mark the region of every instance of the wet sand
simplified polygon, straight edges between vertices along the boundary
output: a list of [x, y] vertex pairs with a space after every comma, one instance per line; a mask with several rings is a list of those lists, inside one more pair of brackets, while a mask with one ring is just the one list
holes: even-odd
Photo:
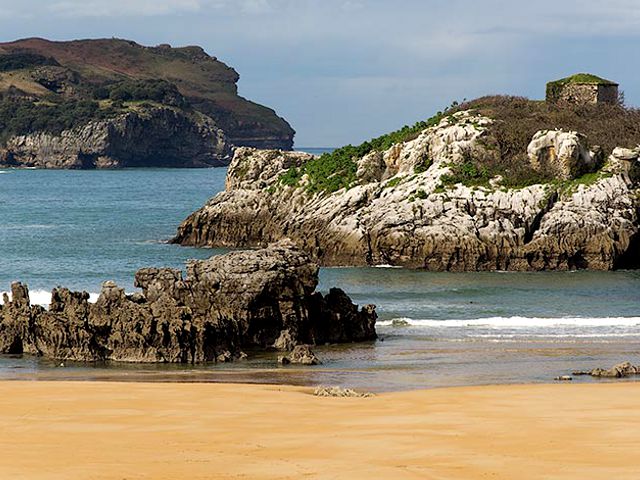
[[640, 471], [636, 448], [640, 440], [639, 384], [497, 386], [441, 389], [381, 394], [371, 398], [317, 398], [307, 388], [276, 386], [218, 384], [72, 382], [0, 382], [0, 479], [115, 479], [276, 479], [321, 478], [344, 479], [374, 478], [413, 479], [637, 479]]

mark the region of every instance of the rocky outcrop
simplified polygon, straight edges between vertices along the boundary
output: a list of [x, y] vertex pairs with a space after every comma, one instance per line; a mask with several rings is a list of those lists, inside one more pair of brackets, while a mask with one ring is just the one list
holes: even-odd
[[289, 355], [283, 355], [278, 357], [278, 363], [283, 365], [296, 364], [312, 366], [310, 365], [318, 365], [322, 363], [308, 345], [296, 345]]
[[586, 142], [583, 136], [576, 132], [553, 131], [543, 131], [536, 133], [528, 147], [527, 153], [533, 168], [538, 171], [549, 171], [556, 177], [562, 180], [569, 180], [594, 169], [598, 162], [596, 158], [597, 154], [588, 150], [585, 146]]
[[180, 270], [148, 268], [136, 272], [135, 283], [143, 291], [129, 296], [113, 282], [105, 282], [97, 302], [90, 305], [88, 293], [59, 288], [53, 291], [49, 309], [30, 305], [27, 287], [19, 283], [13, 283], [11, 299], [6, 295], [0, 310], [0, 353], [41, 355], [62, 360], [178, 363], [223, 362], [244, 357], [243, 349], [275, 349], [276, 341], [284, 335], [290, 340], [285, 349], [295, 348], [293, 359], [303, 361], [304, 351], [294, 347], [300, 345], [375, 340], [375, 306], [366, 306], [360, 311], [341, 290], [333, 289], [327, 296], [315, 291], [318, 280], [318, 268], [308, 257], [285, 242], [257, 251], [236, 252], [188, 264], [186, 277]]
[[640, 375], [640, 366], [635, 366], [629, 362], [624, 362], [608, 369], [598, 368], [587, 371], [579, 371], [573, 372], [573, 375], [579, 376], [588, 375], [593, 377], [608, 378], [625, 378], [631, 376]]
[[200, 115], [191, 114], [176, 108], [147, 106], [119, 115], [114, 118], [92, 121], [83, 126], [64, 131], [58, 135], [42, 132], [9, 138], [4, 148], [0, 148], [0, 165], [18, 167], [57, 168], [83, 169], [89, 168], [150, 167], [205, 167], [226, 165], [231, 155], [231, 149], [223, 133], [210, 118]]
[[[564, 270], [582, 268], [605, 270], [628, 266], [627, 256], [640, 239], [640, 193], [636, 169], [637, 159], [626, 152], [616, 151], [605, 167], [586, 178], [518, 188], [500, 187], [500, 178], [493, 179], [488, 187], [444, 184], [454, 165], [463, 165], [469, 155], [481, 155], [492, 144], [488, 128], [492, 121], [473, 112], [465, 111], [444, 118], [437, 126], [425, 129], [416, 138], [355, 160], [356, 182], [352, 187], [331, 193], [308, 191], [309, 178], [303, 174], [298, 185], [290, 186], [282, 181], [283, 174], [310, 161], [312, 156], [300, 153], [238, 149], [229, 168], [225, 191], [216, 196], [181, 224], [174, 242], [186, 245], [218, 247], [258, 246], [287, 237], [323, 265], [372, 265], [385, 264], [438, 271], [513, 270]], [[542, 166], [553, 157], [560, 177], [572, 176], [588, 167], [594, 158], [576, 134], [541, 132], [535, 136], [529, 152], [532, 162]], [[556, 139], [559, 143], [555, 156], [549, 153]]]

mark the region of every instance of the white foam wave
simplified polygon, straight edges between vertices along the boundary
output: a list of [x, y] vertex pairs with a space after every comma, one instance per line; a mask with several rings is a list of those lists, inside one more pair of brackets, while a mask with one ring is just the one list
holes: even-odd
[[[46, 308], [49, 306], [51, 299], [51, 291], [41, 290], [34, 290], [29, 292], [30, 301], [32, 305], [38, 305], [42, 306]], [[95, 303], [99, 297], [99, 293], [89, 292], [89, 303]], [[0, 295], [0, 304], [3, 304], [3, 294], [7, 293], [10, 301], [12, 297], [11, 292], [2, 292]]]
[[400, 269], [404, 268], [400, 266], [396, 266], [388, 264], [378, 264], [380, 265], [376, 265], [372, 266], [375, 268], [392, 269]]
[[377, 322], [376, 326], [408, 326], [438, 328], [462, 328], [466, 327], [503, 328], [527, 328], [536, 327], [540, 328], [559, 327], [629, 327], [640, 326], [640, 317], [563, 317], [559, 318], [525, 317], [516, 316], [512, 317], [492, 317], [476, 319], [460, 319], [442, 320], [399, 318], [391, 320]]
[[[638, 337], [640, 336], [640, 332], [613, 333], [600, 332], [602, 333], [571, 333], [571, 338], [617, 338]], [[507, 339], [518, 339], [522, 338], [523, 334], [495, 334], [473, 335], [467, 335], [467, 338], [472, 338], [496, 340]], [[563, 339], [567, 337], [567, 333], [557, 334], [538, 334], [540, 333], [531, 335], [536, 338], [543, 339]]]

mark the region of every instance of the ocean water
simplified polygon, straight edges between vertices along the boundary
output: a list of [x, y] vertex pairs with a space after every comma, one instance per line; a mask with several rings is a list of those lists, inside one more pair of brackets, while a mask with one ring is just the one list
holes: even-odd
[[[335, 384], [371, 390], [389, 390], [475, 384], [545, 382], [576, 369], [610, 366], [626, 359], [640, 364], [640, 272], [452, 273], [421, 272], [382, 267], [321, 269], [320, 290], [341, 286], [358, 304], [373, 303], [378, 306], [380, 341], [364, 344], [317, 347], [317, 352], [324, 362], [322, 366], [309, 368], [277, 368], [274, 353], [252, 353], [250, 361], [229, 365], [190, 366], [95, 364], [65, 364], [32, 357], [0, 357], [0, 378], [56, 379], [60, 378], [140, 380], [281, 382], [304, 385]], [[205, 258], [223, 251], [187, 248], [166, 244], [181, 220], [224, 187], [225, 169], [133, 169], [106, 171], [0, 170], [0, 291], [8, 290], [11, 282], [19, 279], [30, 286], [32, 303], [48, 304], [51, 288], [60, 285], [90, 292], [95, 299], [103, 280], [113, 280], [132, 293], [134, 271], [145, 266], [181, 267], [189, 258]], [[575, 381], [594, 381], [581, 376]]]
[[296, 150], [299, 151], [312, 154], [315, 155], [321, 155], [325, 153], [329, 153], [333, 152], [336, 148], [326, 147], [296, 147]]

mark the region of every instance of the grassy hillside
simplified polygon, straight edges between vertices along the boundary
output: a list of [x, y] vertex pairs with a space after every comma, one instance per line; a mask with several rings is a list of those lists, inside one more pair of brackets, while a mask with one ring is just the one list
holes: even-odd
[[252, 146], [291, 146], [294, 132], [286, 121], [276, 115], [274, 111], [240, 97], [237, 91], [238, 74], [235, 70], [207, 54], [202, 48], [195, 46], [176, 48], [165, 45], [146, 47], [131, 41], [115, 39], [81, 40], [65, 42], [55, 42], [37, 38], [32, 38], [8, 43], [0, 43], [0, 93], [7, 95], [12, 87], [28, 94], [40, 97], [60, 96], [86, 100], [95, 99], [94, 93], [97, 89], [132, 80], [163, 80], [174, 85], [192, 107], [212, 117], [225, 131], [233, 143]]

